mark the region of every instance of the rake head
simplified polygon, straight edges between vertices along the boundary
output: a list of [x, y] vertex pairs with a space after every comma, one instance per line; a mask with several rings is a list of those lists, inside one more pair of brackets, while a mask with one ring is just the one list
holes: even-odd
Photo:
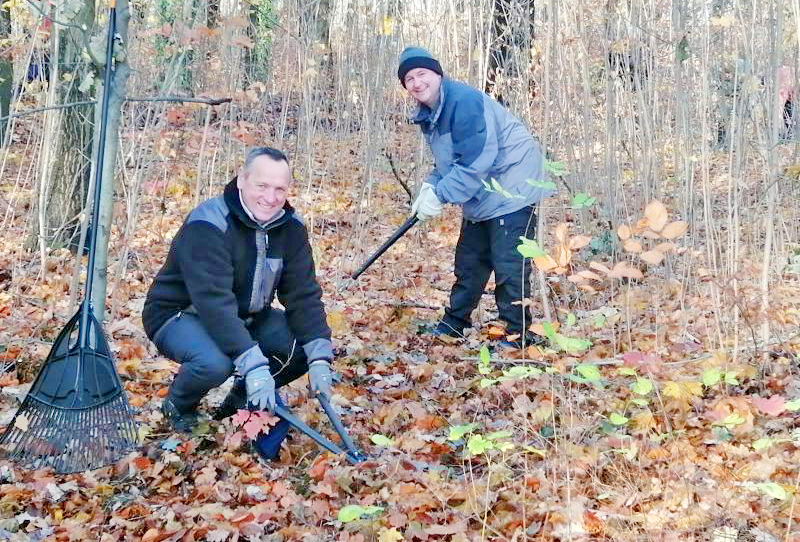
[[95, 469], [113, 463], [137, 446], [137, 428], [129, 405], [115, 368], [110, 350], [100, 325], [90, 312], [86, 320], [85, 340], [81, 340], [80, 330], [82, 311], [90, 309], [83, 307], [68, 323], [58, 336], [42, 368], [24, 401], [0, 439], [0, 457], [8, 458], [26, 467], [34, 469], [50, 467], [61, 474]]

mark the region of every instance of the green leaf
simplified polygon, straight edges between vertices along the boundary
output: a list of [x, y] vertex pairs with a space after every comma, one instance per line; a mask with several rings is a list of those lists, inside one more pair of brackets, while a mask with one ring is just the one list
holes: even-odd
[[500, 431], [492, 432], [485, 435], [485, 438], [492, 440], [497, 440], [503, 438], [509, 438], [513, 436], [513, 432], [510, 430], [502, 430]]
[[383, 507], [373, 506], [364, 507], [359, 505], [348, 505], [341, 508], [338, 513], [337, 519], [343, 523], [347, 523], [355, 520], [363, 516], [370, 516], [382, 511], [383, 511]]
[[596, 198], [592, 197], [585, 193], [582, 192], [577, 194], [572, 200], [572, 207], [576, 209], [584, 208], [588, 208], [592, 206], [596, 202]]
[[504, 376], [511, 378], [526, 378], [531, 377], [538, 376], [542, 374], [542, 370], [536, 367], [524, 365], [525, 366], [515, 366], [507, 370], [503, 371]]
[[516, 247], [517, 251], [525, 258], [537, 258], [544, 257], [547, 253], [541, 249], [536, 241], [530, 240], [526, 238], [521, 236], [520, 239], [522, 243]]
[[705, 372], [702, 375], [702, 383], [707, 387], [713, 386], [718, 383], [721, 379], [722, 374], [720, 370], [716, 368], [705, 370]]
[[547, 338], [551, 341], [555, 341], [556, 333], [552, 323], [550, 322], [542, 322], [543, 329]]
[[754, 450], [758, 451], [766, 449], [770, 447], [775, 443], [775, 439], [771, 438], [761, 438], [753, 442], [752, 446]]
[[616, 370], [619, 375], [636, 376], [637, 376], [637, 373], [635, 369], [628, 367], [622, 367]]
[[631, 385], [631, 390], [635, 393], [639, 395], [646, 395], [653, 390], [653, 386], [652, 382], [648, 379], [644, 378], [637, 378], [637, 381]]
[[785, 402], [784, 406], [786, 411], [794, 412], [800, 410], [800, 399], [796, 399], [789, 401]]
[[555, 183], [551, 181], [535, 181], [530, 179], [526, 179], [526, 182], [534, 187], [539, 188], [546, 190], [556, 190], [557, 187]]
[[448, 440], [453, 441], [458, 440], [462, 438], [467, 434], [471, 432], [478, 427], [478, 424], [473, 422], [473, 423], [451, 426], [449, 430]]
[[741, 415], [736, 412], [732, 412], [722, 420], [722, 425], [730, 429], [745, 422], [745, 419]]
[[592, 325], [596, 328], [601, 328], [605, 325], [606, 321], [606, 316], [602, 314], [596, 314], [594, 317]]
[[780, 500], [784, 500], [787, 498], [787, 494], [784, 488], [780, 484], [769, 482], [771, 483], [760, 483], [755, 485], [754, 487], [765, 494], [775, 499]]
[[579, 353], [591, 347], [591, 341], [584, 339], [567, 337], [557, 333], [555, 337], [555, 343], [563, 350], [572, 353]]
[[732, 371], [730, 372], [726, 372], [725, 375], [725, 383], [728, 385], [734, 386], [739, 384], [739, 382], [737, 378], [736, 379], [737, 373], [736, 371]]
[[609, 416], [609, 421], [613, 424], [617, 426], [621, 426], [626, 424], [629, 420], [628, 418], [615, 412]]
[[488, 387], [492, 386], [500, 381], [500, 379], [496, 379], [483, 378], [480, 382], [480, 386], [482, 389]]
[[485, 438], [481, 435], [472, 435], [469, 439], [467, 443], [467, 448], [471, 455], [478, 455], [484, 453], [488, 450], [494, 449], [495, 445], [492, 441]]
[[632, 403], [638, 406], [646, 406], [650, 403], [647, 399], [641, 398], [636, 398], [629, 401]]
[[483, 344], [481, 347], [479, 352], [480, 362], [485, 365], [488, 365], [490, 362], [491, 356], [487, 345]]
[[599, 381], [601, 378], [601, 373], [596, 365], [588, 364], [580, 364], [575, 366], [575, 368], [580, 375], [584, 378], [589, 381]]
[[546, 457], [546, 451], [526, 445], [522, 447], [525, 451], [537, 454], [541, 456], [542, 457]]
[[562, 176], [567, 174], [570, 172], [566, 169], [566, 165], [562, 162], [553, 161], [545, 160], [544, 168], [546, 172], [552, 175], [557, 176]]
[[393, 440], [381, 434], [373, 434], [370, 438], [373, 443], [379, 446], [388, 447], [393, 446], [394, 444]]
[[574, 326], [577, 320], [575, 314], [571, 312], [567, 315], [566, 324], [565, 322], [566, 327], [570, 327]]

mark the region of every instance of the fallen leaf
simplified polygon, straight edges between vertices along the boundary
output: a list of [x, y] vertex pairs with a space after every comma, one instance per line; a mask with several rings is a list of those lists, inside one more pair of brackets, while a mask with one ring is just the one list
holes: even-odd
[[755, 397], [751, 398], [751, 403], [762, 412], [765, 414], [773, 416], [778, 416], [786, 410], [785, 405], [785, 401], [783, 397], [779, 395], [774, 395], [767, 399], [759, 397]]

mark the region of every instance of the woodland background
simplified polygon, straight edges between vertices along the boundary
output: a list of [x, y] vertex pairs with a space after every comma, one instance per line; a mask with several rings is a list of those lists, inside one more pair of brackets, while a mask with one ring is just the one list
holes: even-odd
[[[800, 3], [793, 1], [686, 0], [566, 1], [500, 0], [383, 1], [315, 0], [160, 0], [118, 3], [120, 22], [112, 97], [112, 130], [99, 226], [102, 256], [96, 307], [106, 305], [105, 326], [141, 430], [142, 449], [110, 467], [69, 477], [0, 462], [0, 538], [16, 540], [513, 540], [800, 540], [796, 506], [800, 475], [798, 346], [800, 247], [797, 204], [800, 167], [793, 110], [800, 49]], [[176, 365], [158, 356], [141, 329], [140, 315], [145, 293], [186, 213], [234, 176], [248, 146], [269, 144], [289, 152], [296, 180], [290, 200], [306, 218], [339, 356], [335, 401], [358, 443], [375, 458], [355, 468], [296, 434], [273, 465], [257, 461], [235, 420], [205, 423], [190, 439], [168, 434], [158, 409]], [[2, 423], [7, 424], [59, 331], [80, 301], [86, 257], [77, 258], [88, 224], [85, 213], [101, 67], [87, 51], [103, 51], [107, 6], [74, 0], [49, 2], [11, 0], [0, 5], [0, 102], [4, 123], [0, 165], [0, 333]], [[534, 331], [547, 337], [546, 346], [494, 353], [483, 347], [499, 333], [491, 294], [476, 312], [476, 329], [461, 342], [443, 343], [418, 334], [420, 325], [436, 320], [452, 283], [452, 252], [458, 233], [458, 209], [411, 231], [353, 285], [345, 277], [407, 217], [411, 196], [431, 164], [417, 128], [406, 122], [412, 106], [396, 78], [396, 59], [404, 45], [425, 45], [439, 58], [448, 75], [489, 91], [522, 118], [546, 149], [558, 195], [541, 204], [538, 238], [526, 249], [537, 265]], [[324, 421], [299, 382], [286, 391], [293, 410], [318, 428]]]

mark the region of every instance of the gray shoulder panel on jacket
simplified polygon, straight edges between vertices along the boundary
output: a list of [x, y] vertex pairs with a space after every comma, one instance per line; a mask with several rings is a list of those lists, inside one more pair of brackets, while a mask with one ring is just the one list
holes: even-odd
[[291, 218], [295, 220], [305, 227], [305, 222], [303, 218], [296, 212], [292, 212]]
[[228, 228], [227, 217], [231, 212], [225, 203], [222, 195], [205, 201], [195, 208], [189, 215], [186, 221], [186, 224], [198, 221], [204, 221], [210, 223], [224, 232]]

